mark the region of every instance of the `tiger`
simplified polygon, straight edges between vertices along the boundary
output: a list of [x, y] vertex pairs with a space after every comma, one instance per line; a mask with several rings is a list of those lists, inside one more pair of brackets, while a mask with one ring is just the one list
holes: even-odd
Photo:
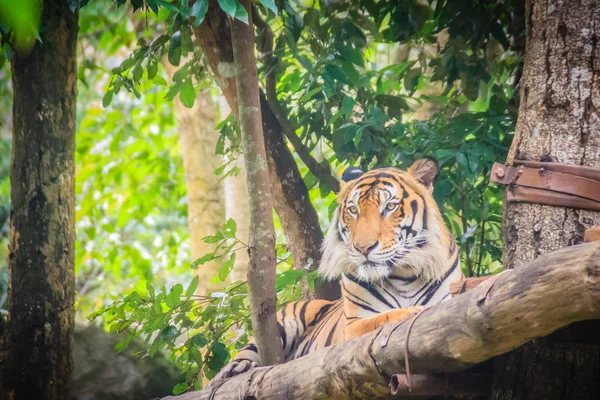
[[[439, 174], [439, 164], [434, 158], [417, 159], [406, 171], [395, 168], [375, 169], [365, 173], [360, 168], [350, 167], [343, 172], [337, 197], [338, 206], [334, 213], [322, 247], [322, 257], [319, 267], [320, 273], [328, 280], [340, 279], [342, 297], [335, 301], [317, 299], [290, 303], [283, 307], [277, 315], [285, 361], [295, 359], [325, 347], [347, 341], [377, 329], [387, 323], [399, 322], [410, 318], [425, 308], [450, 299], [450, 283], [463, 278], [458, 248], [452, 235], [442, 220], [439, 209], [432, 195], [434, 182]], [[211, 382], [226, 379], [260, 365], [259, 354], [255, 343], [251, 340]]]

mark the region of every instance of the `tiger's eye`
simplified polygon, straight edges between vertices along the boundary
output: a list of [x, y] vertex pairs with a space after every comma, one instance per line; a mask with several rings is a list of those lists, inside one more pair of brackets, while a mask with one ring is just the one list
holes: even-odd
[[355, 214], [359, 211], [358, 210], [356, 206], [350, 206], [348, 210], [349, 210], [350, 213]]
[[386, 208], [388, 211], [392, 211], [396, 209], [397, 205], [394, 203], [388, 203], [386, 207]]

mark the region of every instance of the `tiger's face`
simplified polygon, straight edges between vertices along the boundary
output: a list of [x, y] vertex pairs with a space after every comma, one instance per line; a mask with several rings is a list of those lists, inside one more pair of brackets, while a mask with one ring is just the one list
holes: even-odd
[[339, 205], [329, 230], [324, 246], [323, 261], [320, 268], [323, 274], [330, 278], [336, 277], [341, 273], [351, 273], [360, 279], [367, 281], [376, 281], [387, 277], [391, 274], [402, 276], [430, 275], [435, 278], [435, 268], [428, 255], [449, 238], [447, 232], [439, 215], [439, 211], [432, 195], [433, 184], [439, 170], [437, 162], [432, 159], [422, 159], [416, 161], [407, 171], [391, 168], [378, 169], [365, 173], [356, 168], [347, 169], [342, 178], [341, 188], [338, 198]]

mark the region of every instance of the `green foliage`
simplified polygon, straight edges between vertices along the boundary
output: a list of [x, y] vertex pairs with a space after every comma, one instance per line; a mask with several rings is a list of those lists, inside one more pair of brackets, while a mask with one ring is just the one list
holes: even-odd
[[[89, 315], [90, 320], [102, 317], [110, 332], [127, 332], [128, 337], [116, 346], [117, 350], [122, 350], [137, 336], [143, 336], [151, 345], [146, 355], [153, 356], [158, 350], [167, 350], [171, 358], [187, 377], [187, 382], [179, 383], [173, 390], [175, 394], [199, 386], [199, 373], [210, 379], [214, 376], [236, 351], [247, 344], [251, 330], [249, 312], [248, 292], [246, 282], [236, 282], [225, 287], [222, 291], [214, 292], [207, 296], [197, 296], [196, 292], [199, 282], [197, 276], [185, 287], [179, 283], [173, 285], [168, 289], [164, 286], [157, 289], [148, 282], [144, 290], [137, 290], [110, 305]], [[224, 261], [216, 279], [224, 283], [227, 279], [237, 251], [246, 251], [247, 245], [236, 237], [237, 227], [234, 220], [229, 219], [215, 235], [203, 238], [204, 242], [214, 244], [214, 250], [192, 263], [194, 269], [209, 261]], [[314, 285], [316, 273], [291, 268], [284, 257], [280, 263], [276, 283], [279, 305], [300, 299], [300, 282], [307, 277], [309, 284]], [[278, 254], [286, 252], [279, 246]]]
[[[195, 86], [207, 87], [211, 82], [206, 71], [199, 52], [194, 47], [192, 43], [193, 27], [199, 26], [205, 18], [209, 5], [209, 0], [199, 0], [194, 2], [190, 8], [188, 1], [148, 0], [144, 2], [132, 0], [131, 4], [134, 12], [139, 9], [146, 10], [150, 9], [155, 17], [149, 20], [147, 11], [145, 17], [147, 23], [163, 27], [167, 21], [167, 28], [165, 32], [155, 38], [149, 44], [143, 37], [138, 40], [136, 49], [118, 66], [112, 69], [113, 76], [103, 100], [103, 106], [107, 107], [111, 102], [114, 95], [119, 93], [122, 88], [140, 98], [141, 94], [136, 87], [144, 77], [144, 71], [146, 71], [146, 79], [163, 85], [162, 77], [156, 75], [156, 66], [161, 57], [166, 54], [169, 63], [178, 67], [183, 59], [188, 60], [173, 77], [173, 82], [166, 97], [171, 101], [178, 94], [183, 105], [190, 108], [194, 105], [196, 93]], [[244, 7], [236, 0], [218, 0], [218, 6], [228, 15], [243, 22], [248, 23], [248, 14]], [[277, 8], [273, 0], [261, 0], [260, 3], [267, 9], [277, 12]], [[116, 5], [123, 5], [125, 0], [119, 0]]]
[[77, 307], [80, 315], [84, 316], [124, 294], [145, 290], [148, 283], [158, 286], [172, 285], [189, 272], [189, 235], [187, 229], [187, 202], [183, 168], [179, 152], [179, 144], [171, 102], [164, 101], [168, 90], [164, 71], [155, 64], [155, 81], [140, 81], [138, 98], [111, 93], [111, 106], [105, 109], [101, 102], [106, 104], [107, 94], [102, 95], [106, 88], [113, 85], [111, 70], [132, 57], [124, 57], [131, 48], [144, 39], [148, 32], [138, 35], [126, 16], [126, 8], [113, 8], [109, 2], [93, 1], [80, 11], [80, 41], [86, 55], [78, 71], [78, 116], [76, 162], [76, 287], [78, 292]]

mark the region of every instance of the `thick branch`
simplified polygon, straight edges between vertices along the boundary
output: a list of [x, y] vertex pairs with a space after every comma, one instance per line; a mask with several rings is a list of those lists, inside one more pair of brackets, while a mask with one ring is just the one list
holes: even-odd
[[[563, 249], [537, 259], [522, 268], [506, 271], [466, 293], [426, 311], [418, 317], [411, 329], [409, 349], [411, 372], [422, 374], [457, 372], [509, 351], [538, 336], [544, 336], [575, 321], [600, 318], [600, 243], [596, 242]], [[385, 326], [379, 330], [347, 343], [327, 348], [281, 365], [259, 368], [225, 381], [213, 391], [208, 389], [179, 396], [179, 400], [253, 398], [268, 399], [291, 398], [311, 399], [322, 398], [363, 397], [377, 398], [389, 396], [388, 380], [391, 375], [404, 372], [404, 345], [409, 322]]]

